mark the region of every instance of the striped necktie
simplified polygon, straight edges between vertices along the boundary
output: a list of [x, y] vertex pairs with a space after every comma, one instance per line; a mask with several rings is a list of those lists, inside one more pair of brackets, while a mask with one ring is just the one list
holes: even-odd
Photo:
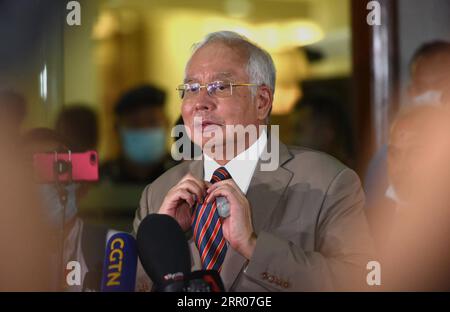
[[[227, 250], [226, 242], [223, 236], [221, 221], [216, 206], [216, 201], [212, 201], [207, 206], [205, 201], [203, 204], [198, 203], [194, 212], [192, 220], [193, 235], [195, 242], [200, 254], [202, 265], [202, 269], [207, 270], [215, 270], [220, 272]], [[210, 182], [213, 184], [219, 181], [230, 179], [231, 177], [227, 170], [223, 167], [220, 167], [214, 172]]]

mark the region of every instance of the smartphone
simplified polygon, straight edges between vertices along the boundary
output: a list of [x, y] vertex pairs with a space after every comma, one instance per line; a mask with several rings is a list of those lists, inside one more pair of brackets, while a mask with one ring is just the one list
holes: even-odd
[[96, 151], [87, 151], [82, 153], [38, 153], [33, 155], [33, 164], [35, 180], [39, 183], [72, 182], [93, 182], [98, 181], [99, 176], [98, 163], [98, 156]]

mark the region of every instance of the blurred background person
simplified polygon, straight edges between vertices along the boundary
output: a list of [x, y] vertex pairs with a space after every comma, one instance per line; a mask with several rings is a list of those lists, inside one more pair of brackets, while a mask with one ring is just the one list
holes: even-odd
[[335, 157], [347, 165], [352, 165], [353, 144], [351, 126], [346, 114], [340, 106], [340, 104], [324, 96], [304, 96], [299, 101], [294, 112], [296, 121], [294, 129], [295, 137], [293, 145], [302, 146], [317, 150], [322, 151]]
[[450, 96], [450, 42], [444, 41], [432, 41], [421, 46], [414, 55], [411, 62], [410, 67], [411, 82], [408, 89], [408, 94], [413, 104], [418, 105], [424, 104], [437, 105], [449, 104]]
[[[413, 106], [438, 106], [449, 107], [450, 73], [450, 44], [445, 41], [433, 41], [424, 44], [417, 49], [412, 58], [409, 65], [410, 82], [407, 89], [407, 101], [404, 105], [399, 114], [402, 115]], [[386, 222], [392, 222], [391, 218], [395, 212], [391, 209], [392, 205], [389, 204], [398, 194], [394, 196], [393, 187], [388, 175], [388, 144], [383, 144], [371, 159], [366, 172], [364, 181], [364, 188], [366, 192], [367, 204], [366, 203], [369, 222], [374, 233], [376, 240], [380, 245], [386, 238], [386, 233], [380, 233], [379, 223], [382, 218]], [[389, 141], [394, 141], [396, 146], [403, 146], [402, 140], [408, 140], [397, 133], [405, 133], [404, 129], [406, 124], [413, 121], [415, 115], [421, 115], [420, 111], [412, 110], [393, 123], [399, 123], [395, 127], [391, 125], [390, 137]], [[420, 129], [420, 125], [416, 123], [416, 129]], [[386, 205], [380, 205], [380, 201], [385, 202]], [[391, 154], [396, 152], [391, 150]], [[415, 127], [408, 126], [410, 129]]]
[[399, 112], [391, 127], [387, 148], [387, 164], [386, 168], [388, 184], [384, 194], [381, 195], [369, 211], [369, 215], [371, 222], [373, 233], [379, 248], [383, 250], [390, 239], [391, 233], [395, 225], [395, 221], [398, 217], [398, 212], [402, 210], [407, 212], [409, 204], [414, 203], [414, 196], [418, 196], [421, 191], [418, 186], [427, 186], [421, 184], [422, 178], [417, 173], [417, 164], [421, 161], [418, 157], [418, 152], [422, 151], [426, 146], [426, 139], [431, 138], [430, 128], [432, 120], [436, 120], [441, 111], [432, 106], [424, 106], [414, 107], [405, 107]]
[[381, 246], [386, 290], [439, 291], [446, 291], [450, 290], [450, 213], [450, 166], [448, 162], [450, 158], [450, 116], [447, 110], [441, 107], [421, 106], [400, 113], [394, 122], [391, 131], [388, 149], [388, 173], [390, 184], [385, 197], [379, 201], [379, 209], [390, 209], [389, 218], [384, 214], [378, 215], [377, 227], [382, 234], [376, 237], [382, 237]]
[[[164, 91], [151, 85], [141, 85], [126, 92], [121, 96], [114, 107], [115, 129], [119, 142], [119, 154], [116, 158], [103, 162], [100, 167], [100, 181], [91, 187], [88, 194], [80, 200], [80, 215], [91, 222], [126, 231], [131, 231], [131, 222], [141, 193], [144, 187], [155, 179], [163, 172], [175, 164], [176, 162], [171, 156], [167, 148], [169, 135], [168, 130], [168, 121], [164, 109], [166, 95]], [[82, 122], [79, 127], [84, 127]]]
[[[0, 262], [0, 291], [47, 291], [56, 290], [51, 278], [53, 269], [52, 253], [56, 247], [53, 240], [55, 232], [48, 224], [39, 200], [39, 195], [33, 184], [30, 172], [21, 160], [23, 155], [20, 153], [20, 149], [10, 149], [12, 143], [17, 144], [16, 133], [9, 132], [11, 125], [0, 121], [0, 133], [5, 135], [0, 136], [0, 223], [0, 248], [2, 255]], [[4, 117], [1, 113], [0, 119]], [[5, 108], [0, 106], [0, 110]]]
[[27, 110], [27, 104], [25, 99], [23, 95], [14, 91], [10, 90], [0, 90], [0, 124], [2, 127], [2, 132], [0, 132], [0, 136], [6, 135], [5, 141], [9, 141], [10, 143], [15, 142], [14, 138], [18, 138], [22, 129], [23, 122], [26, 116]]
[[168, 135], [167, 136], [168, 121], [164, 112], [165, 96], [165, 92], [153, 86], [147, 85], [143, 85], [125, 92], [115, 106], [116, 128], [120, 141], [120, 155], [115, 159], [107, 162], [102, 165], [101, 170], [102, 179], [107, 179], [115, 183], [128, 183], [139, 184], [144, 186], [155, 179], [175, 163], [168, 152], [166, 147]]
[[86, 104], [72, 104], [62, 109], [58, 115], [55, 124], [55, 131], [65, 139], [72, 152], [82, 152], [90, 150], [96, 150], [98, 143], [98, 123], [96, 111], [95, 111]]
[[[56, 119], [54, 130], [62, 138], [71, 152], [84, 152], [92, 150], [97, 150], [98, 140], [98, 122], [97, 113], [86, 104], [73, 104], [65, 107], [60, 111]], [[91, 184], [84, 183], [79, 185], [78, 192], [79, 196], [84, 196], [92, 186]]]
[[[49, 227], [55, 233], [53, 237], [54, 244], [60, 247], [54, 251], [53, 268], [54, 286], [57, 290], [72, 291], [80, 291], [85, 287], [99, 291], [108, 229], [104, 226], [86, 223], [78, 215], [78, 202], [85, 193], [83, 186], [88, 183], [75, 181], [56, 183], [56, 181], [51, 183], [35, 180], [43, 213]], [[23, 135], [22, 145], [26, 162], [31, 173], [38, 168], [33, 168], [33, 155], [40, 153], [66, 153], [72, 149], [64, 138], [54, 130], [47, 128], [32, 128]], [[81, 269], [81, 285], [68, 286], [64, 275], [62, 281], [57, 281], [59, 274], [69, 261], [79, 261]], [[64, 190], [67, 200], [64, 208], [60, 188]], [[60, 260], [61, 248], [63, 249], [62, 269]], [[34, 177], [30, 173], [30, 178]]]

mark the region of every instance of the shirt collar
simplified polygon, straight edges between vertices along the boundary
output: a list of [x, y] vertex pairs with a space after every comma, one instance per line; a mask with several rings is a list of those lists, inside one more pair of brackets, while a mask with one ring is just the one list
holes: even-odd
[[[223, 166], [227, 169], [231, 176], [243, 193], [246, 193], [257, 164], [259, 159], [265, 148], [267, 143], [267, 133], [263, 130], [257, 141], [252, 144], [249, 148], [239, 154], [225, 165]], [[222, 166], [216, 162], [216, 161], [206, 154], [203, 154], [204, 172], [204, 178], [207, 182], [210, 180], [215, 170]]]

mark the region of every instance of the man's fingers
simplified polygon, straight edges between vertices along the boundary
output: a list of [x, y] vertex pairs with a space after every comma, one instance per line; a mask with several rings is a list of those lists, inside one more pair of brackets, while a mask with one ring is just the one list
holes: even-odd
[[188, 173], [181, 179], [180, 183], [186, 181], [191, 181], [196, 184], [201, 188], [205, 188], [207, 187], [206, 182], [207, 181], [203, 181], [197, 178], [190, 173]]
[[206, 191], [205, 189], [200, 187], [197, 183], [195, 183], [191, 180], [185, 180], [177, 185], [177, 189], [183, 189], [189, 191], [191, 194], [196, 196], [196, 200], [200, 202], [202, 202], [204, 197], [206, 193]]
[[189, 205], [189, 207], [192, 207], [195, 203], [195, 201], [192, 196], [192, 193], [188, 192], [188, 191], [183, 189], [179, 189], [178, 191], [177, 189], [175, 196], [186, 201]]
[[237, 194], [239, 194], [244, 195], [240, 189], [235, 182], [231, 179], [226, 179], [228, 180], [223, 180], [215, 183], [213, 184], [207, 189], [206, 194], [210, 194], [215, 190], [223, 186], [227, 186], [234, 190]]
[[207, 203], [209, 203], [214, 200], [218, 197], [225, 197], [231, 205], [232, 202], [236, 202], [237, 198], [236, 197], [236, 192], [233, 188], [228, 185], [223, 185], [219, 187], [218, 187], [208, 194], [207, 199]]

